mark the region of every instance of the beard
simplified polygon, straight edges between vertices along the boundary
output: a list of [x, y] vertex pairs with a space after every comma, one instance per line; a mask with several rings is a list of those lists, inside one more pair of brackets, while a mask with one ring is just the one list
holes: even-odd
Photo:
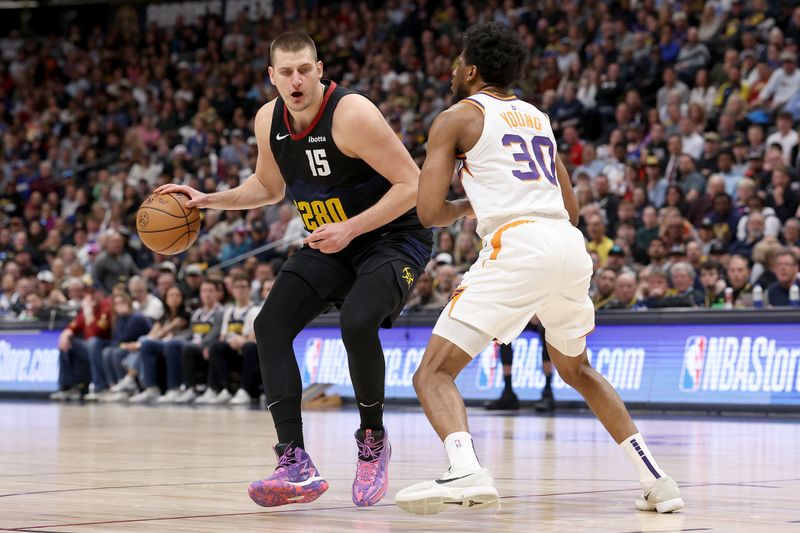
[[463, 83], [456, 82], [453, 86], [453, 93], [455, 102], [458, 102], [469, 96], [465, 87]]

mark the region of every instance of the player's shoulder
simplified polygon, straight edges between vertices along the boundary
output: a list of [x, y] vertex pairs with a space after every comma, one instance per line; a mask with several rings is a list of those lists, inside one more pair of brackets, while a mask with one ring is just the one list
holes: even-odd
[[267, 139], [271, 132], [271, 124], [277, 100], [277, 97], [261, 106], [256, 113], [254, 120], [254, 128], [257, 136], [260, 134], [264, 134]]
[[357, 92], [353, 91], [345, 94], [340, 98], [334, 111], [334, 119], [337, 123], [341, 121], [359, 123], [366, 120], [373, 120], [376, 118], [383, 118], [378, 109], [367, 97]]
[[465, 99], [458, 102], [438, 115], [434, 121], [434, 125], [441, 129], [457, 129], [475, 124], [476, 119], [483, 120], [483, 113], [482, 109], [474, 105], [470, 99]]
[[255, 122], [271, 122], [272, 117], [275, 109], [278, 98], [277, 97], [262, 105], [257, 112], [255, 118]]

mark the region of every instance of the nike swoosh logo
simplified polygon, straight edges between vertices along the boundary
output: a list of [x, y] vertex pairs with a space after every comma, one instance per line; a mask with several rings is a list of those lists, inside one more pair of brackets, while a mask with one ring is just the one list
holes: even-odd
[[456, 480], [463, 479], [472, 475], [474, 474], [468, 474], [463, 476], [445, 479], [438, 479], [434, 481], [438, 484], [446, 484]]
[[312, 476], [307, 479], [301, 482], [284, 481], [286, 483], [298, 487], [306, 486], [317, 481], [323, 480], [323, 478], [319, 476]]
[[290, 136], [290, 134], [288, 133], [283, 135], [279, 134], [276, 134], [276, 140], [282, 140]]

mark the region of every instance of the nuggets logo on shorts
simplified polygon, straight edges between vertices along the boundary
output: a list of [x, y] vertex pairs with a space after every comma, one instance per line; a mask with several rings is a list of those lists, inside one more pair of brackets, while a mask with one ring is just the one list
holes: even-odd
[[409, 288], [412, 285], [414, 281], [414, 277], [410, 267], [404, 267], [402, 271], [402, 278], [407, 284]]

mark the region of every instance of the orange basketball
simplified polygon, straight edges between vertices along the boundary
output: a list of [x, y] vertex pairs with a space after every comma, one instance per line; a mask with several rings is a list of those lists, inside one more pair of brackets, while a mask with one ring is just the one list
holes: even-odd
[[185, 202], [189, 199], [186, 195], [179, 193], [168, 193], [166, 194], [151, 194], [142, 204], [137, 212], [136, 223], [137, 231], [141, 240], [147, 248], [155, 252], [166, 255], [174, 255], [182, 252], [191, 246], [196, 240], [199, 234], [200, 226], [200, 214], [197, 208], [186, 209]]

